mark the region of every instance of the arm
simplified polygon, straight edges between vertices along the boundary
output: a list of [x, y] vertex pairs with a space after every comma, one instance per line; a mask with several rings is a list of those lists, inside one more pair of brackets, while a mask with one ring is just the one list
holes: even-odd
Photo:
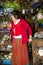
[[31, 42], [32, 40], [32, 30], [29, 24], [24, 20], [23, 21], [23, 25], [25, 26], [28, 31], [29, 37], [28, 42]]
[[32, 30], [29, 24], [27, 24], [27, 26], [29, 37], [28, 42], [32, 42]]

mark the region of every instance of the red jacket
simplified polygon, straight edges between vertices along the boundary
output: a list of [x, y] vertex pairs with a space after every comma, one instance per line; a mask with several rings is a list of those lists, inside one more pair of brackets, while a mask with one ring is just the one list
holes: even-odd
[[[32, 31], [30, 26], [24, 19], [20, 19], [20, 22], [17, 24], [15, 26], [13, 20], [11, 23], [11, 41], [13, 44], [13, 36], [16, 35], [17, 36], [21, 34], [22, 36], [22, 43], [24, 44], [28, 42], [28, 39], [29, 35], [32, 35]], [[16, 28], [16, 33], [14, 33], [14, 28]]]

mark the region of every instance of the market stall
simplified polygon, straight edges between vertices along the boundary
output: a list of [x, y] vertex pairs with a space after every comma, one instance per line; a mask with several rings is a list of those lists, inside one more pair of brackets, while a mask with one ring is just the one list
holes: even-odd
[[32, 48], [33, 60], [33, 65], [43, 65], [43, 31], [41, 32], [39, 32], [35, 33], [32, 41]]

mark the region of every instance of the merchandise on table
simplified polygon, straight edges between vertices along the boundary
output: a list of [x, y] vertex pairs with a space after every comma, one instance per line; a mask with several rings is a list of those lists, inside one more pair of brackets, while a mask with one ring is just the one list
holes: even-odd
[[33, 65], [43, 65], [43, 39], [42, 38], [38, 38], [37, 40], [37, 38], [33, 38], [32, 45], [33, 58]]
[[9, 53], [6, 52], [6, 53], [1, 52], [0, 59], [2, 63], [2, 65], [12, 65], [12, 59], [11, 61], [12, 57], [12, 53], [11, 52]]
[[37, 32], [34, 34], [34, 38], [43, 38], [43, 31], [39, 32]]
[[3, 59], [2, 61], [2, 65], [12, 65], [12, 60], [10, 59], [11, 60]]

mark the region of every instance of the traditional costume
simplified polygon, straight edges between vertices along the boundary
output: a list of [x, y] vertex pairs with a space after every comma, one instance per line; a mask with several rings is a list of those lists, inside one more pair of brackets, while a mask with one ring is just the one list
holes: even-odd
[[27, 47], [27, 43], [29, 38], [28, 39], [28, 34], [31, 35], [32, 35], [32, 31], [30, 25], [23, 19], [18, 19], [18, 21], [14, 22], [13, 20], [11, 23], [11, 37], [12, 49], [12, 65], [29, 65], [30, 64], [28, 51]]

